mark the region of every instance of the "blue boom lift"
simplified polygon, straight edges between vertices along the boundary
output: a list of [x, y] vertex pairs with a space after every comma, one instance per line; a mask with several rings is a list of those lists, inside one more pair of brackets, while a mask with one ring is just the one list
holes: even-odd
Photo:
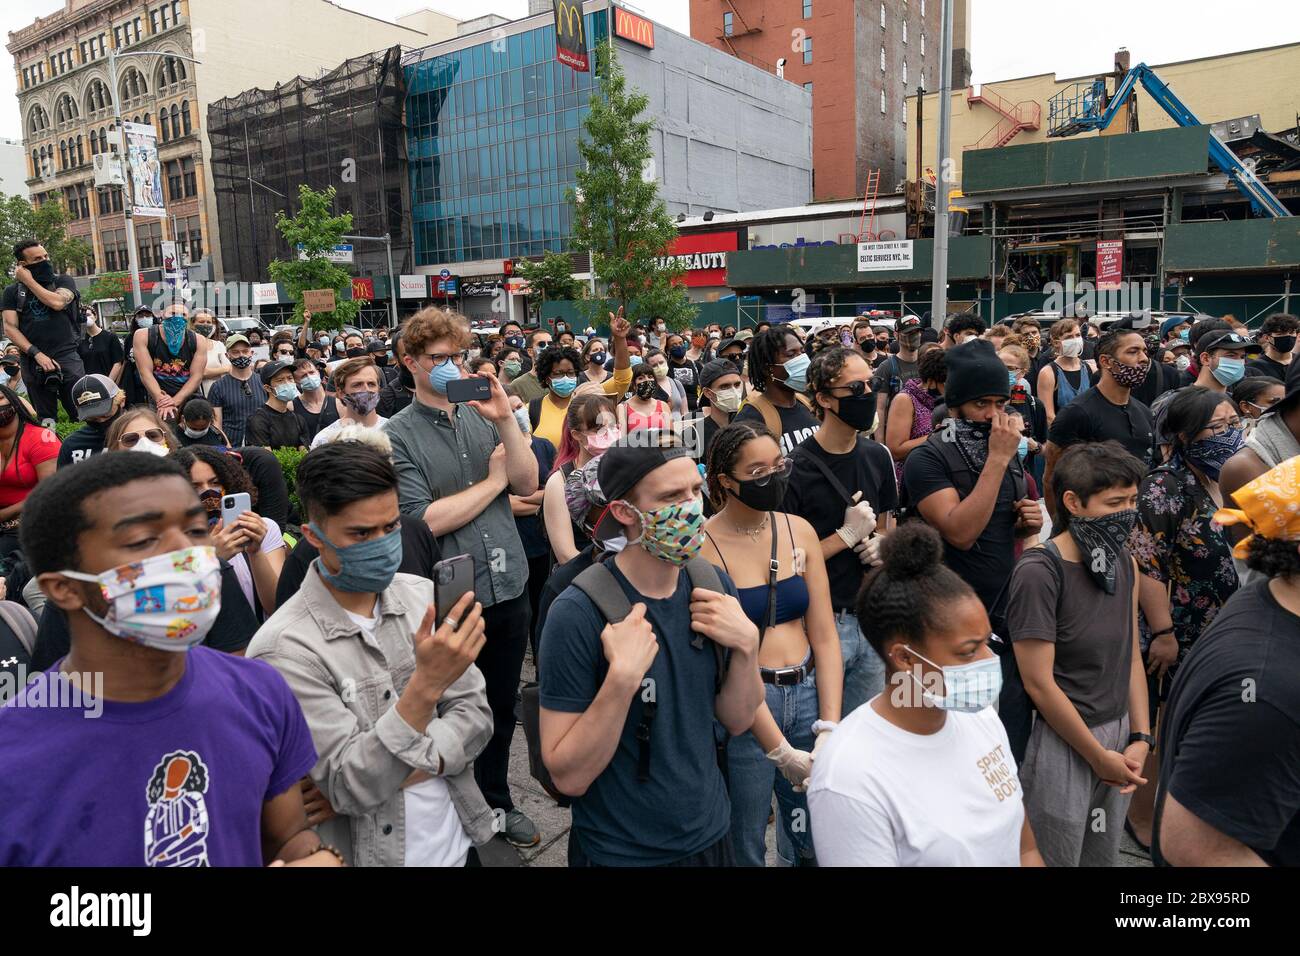
[[[1139, 81], [1148, 94], [1182, 127], [1201, 125], [1197, 118], [1157, 76], [1152, 69], [1143, 63], [1129, 69], [1108, 101], [1104, 80], [1099, 78], [1090, 83], [1074, 84], [1049, 100], [1049, 137], [1071, 136], [1081, 132], [1106, 129], [1127, 101]], [[1255, 214], [1272, 217], [1288, 217], [1292, 215], [1284, 205], [1242, 161], [1211, 130], [1209, 150], [1210, 158], [1248, 199]]]

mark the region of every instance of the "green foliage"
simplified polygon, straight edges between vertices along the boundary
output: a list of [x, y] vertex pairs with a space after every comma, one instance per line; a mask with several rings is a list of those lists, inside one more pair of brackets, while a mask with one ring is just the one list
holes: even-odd
[[353, 227], [352, 214], [332, 215], [332, 209], [336, 191], [333, 187], [319, 193], [304, 184], [299, 187], [299, 210], [290, 218], [282, 209], [277, 216], [276, 226], [292, 251], [302, 244], [306, 259], [274, 260], [268, 267], [270, 277], [285, 287], [290, 297], [298, 301], [293, 313], [293, 324], [301, 323], [303, 316], [302, 293], [307, 290], [335, 289], [336, 307], [332, 313], [312, 313], [312, 326], [318, 330], [336, 330], [347, 324], [354, 324], [365, 300], [348, 300], [343, 297], [351, 287], [351, 275], [347, 270], [329, 261], [326, 255]]
[[296, 475], [297, 469], [302, 460], [306, 457], [307, 451], [292, 447], [285, 447], [272, 450], [282, 469], [289, 492], [291, 502], [298, 513], [302, 514], [301, 503], [296, 492]]
[[515, 276], [528, 281], [530, 289], [529, 298], [530, 310], [536, 319], [544, 302], [555, 300], [577, 300], [583, 298], [587, 286], [571, 274], [572, 264], [569, 254], [546, 250], [542, 262], [519, 261], [515, 270]]
[[[570, 194], [575, 206], [574, 248], [591, 250], [596, 277], [604, 284], [606, 297], [620, 303], [630, 320], [661, 318], [670, 329], [684, 330], [690, 326], [696, 311], [679, 280], [685, 271], [678, 265], [661, 268], [658, 262], [678, 236], [677, 228], [658, 194], [657, 177], [649, 173], [653, 155], [650, 137], [653, 121], [642, 117], [649, 100], [643, 93], [628, 91], [625, 78], [607, 43], [598, 45], [596, 58], [600, 90], [593, 95], [579, 146], [586, 167], [576, 172], [577, 190]], [[593, 301], [585, 309], [593, 325], [608, 318]]]
[[111, 272], [109, 273], [100, 273], [90, 284], [82, 295], [82, 301], [88, 305], [96, 301], [108, 299], [116, 302], [121, 312], [127, 312], [126, 298], [130, 291], [129, 272]]
[[70, 220], [66, 209], [61, 201], [53, 200], [47, 201], [36, 207], [24, 196], [0, 194], [0, 260], [6, 263], [6, 274], [11, 274], [14, 265], [11, 249], [17, 242], [31, 238], [38, 239], [46, 249], [57, 271], [65, 272], [71, 267], [85, 262], [92, 253], [91, 247], [85, 240], [69, 237], [66, 228]]

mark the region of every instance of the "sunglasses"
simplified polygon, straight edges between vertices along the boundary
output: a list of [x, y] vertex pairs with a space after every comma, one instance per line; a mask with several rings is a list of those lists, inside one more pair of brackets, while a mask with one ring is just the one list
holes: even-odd
[[121, 445], [127, 448], [133, 448], [142, 438], [146, 438], [150, 441], [156, 444], [166, 444], [166, 438], [165, 434], [162, 430], [154, 428], [155, 429], [149, 429], [142, 433], [125, 433], [119, 438]]

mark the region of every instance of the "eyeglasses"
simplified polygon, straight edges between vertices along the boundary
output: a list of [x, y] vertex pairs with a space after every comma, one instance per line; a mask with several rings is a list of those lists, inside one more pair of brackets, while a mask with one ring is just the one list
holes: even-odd
[[127, 448], [133, 448], [143, 437], [156, 444], [166, 444], [166, 439], [165, 434], [162, 430], [154, 428], [155, 429], [149, 429], [142, 433], [125, 433], [119, 437], [120, 444]]
[[[856, 381], [836, 386], [830, 386], [823, 390], [826, 394], [830, 394], [834, 397], [839, 398], [843, 398], [860, 397], [869, 392], [870, 386], [868, 382], [862, 381]], [[842, 396], [834, 394], [837, 389], [848, 389], [849, 395]]]
[[468, 359], [468, 350], [461, 350], [463, 351], [452, 353], [431, 353], [423, 355], [424, 358], [431, 360], [434, 367], [444, 365], [449, 359], [457, 366], [462, 366]]
[[1239, 429], [1243, 426], [1240, 419], [1232, 419], [1225, 422], [1208, 426], [1210, 432], [1213, 437], [1221, 437], [1227, 434], [1230, 430]]
[[747, 475], [737, 478], [738, 481], [749, 481], [760, 487], [765, 487], [774, 476], [787, 476], [792, 472], [793, 462], [790, 458], [784, 458], [777, 464], [769, 468], [759, 468]]

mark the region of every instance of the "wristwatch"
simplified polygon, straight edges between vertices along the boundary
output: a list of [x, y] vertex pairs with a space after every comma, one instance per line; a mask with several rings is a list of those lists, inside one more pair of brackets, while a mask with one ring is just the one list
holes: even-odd
[[1156, 743], [1155, 738], [1151, 735], [1143, 733], [1135, 732], [1129, 735], [1126, 746], [1140, 741], [1146, 743], [1153, 751]]

